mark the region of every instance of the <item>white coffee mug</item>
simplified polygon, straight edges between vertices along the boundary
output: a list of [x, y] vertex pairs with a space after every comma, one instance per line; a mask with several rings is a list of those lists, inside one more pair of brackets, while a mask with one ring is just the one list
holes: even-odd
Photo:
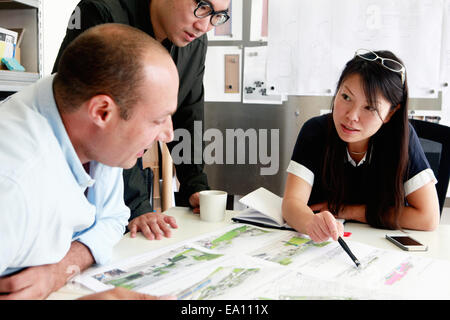
[[215, 190], [207, 190], [199, 192], [200, 206], [200, 216], [201, 220], [211, 222], [218, 222], [224, 220], [227, 200], [227, 192]]

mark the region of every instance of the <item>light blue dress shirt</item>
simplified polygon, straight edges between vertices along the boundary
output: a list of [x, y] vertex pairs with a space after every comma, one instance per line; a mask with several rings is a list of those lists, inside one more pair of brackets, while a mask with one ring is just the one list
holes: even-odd
[[[67, 254], [72, 241], [76, 240], [88, 246], [97, 264], [104, 264], [110, 259], [113, 246], [122, 238], [130, 213], [123, 199], [123, 188], [122, 169], [110, 167], [94, 161], [90, 162], [90, 173], [87, 174], [74, 149], [63, 124], [53, 96], [53, 76], [49, 76], [15, 94], [0, 104], [0, 275], [5, 275], [25, 267], [47, 264], [57, 263]], [[88, 187], [88, 195], [83, 194]]]

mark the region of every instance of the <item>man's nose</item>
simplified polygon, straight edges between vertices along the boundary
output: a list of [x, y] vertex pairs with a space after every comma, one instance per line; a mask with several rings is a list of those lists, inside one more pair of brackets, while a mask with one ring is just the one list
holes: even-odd
[[207, 33], [209, 31], [214, 27], [210, 22], [210, 16], [200, 19], [198, 19], [194, 24], [195, 29], [199, 31], [203, 34], [203, 33]]
[[169, 117], [165, 123], [165, 124], [160, 133], [158, 137], [158, 140], [166, 143], [171, 142], [174, 138], [173, 126], [172, 121], [172, 119], [169, 115]]

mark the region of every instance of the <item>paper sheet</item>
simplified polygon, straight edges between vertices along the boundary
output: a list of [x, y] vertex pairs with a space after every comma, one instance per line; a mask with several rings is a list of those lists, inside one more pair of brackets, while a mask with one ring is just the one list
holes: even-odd
[[[445, 0], [444, 3], [443, 33], [442, 38], [443, 40], [441, 52], [441, 65], [440, 82], [442, 93], [442, 104], [441, 121], [440, 123], [445, 125], [450, 126], [450, 0]], [[450, 188], [449, 193], [450, 195]]]
[[426, 258], [403, 252], [384, 250], [352, 241], [347, 241], [348, 245], [361, 262], [360, 268], [356, 268], [351, 260], [337, 242], [331, 241], [316, 245], [306, 236], [295, 232], [274, 230], [267, 230], [241, 224], [234, 224], [217, 231], [165, 248], [107, 266], [89, 269], [81, 274], [76, 281], [96, 291], [101, 291], [118, 285], [141, 292], [156, 295], [172, 294], [182, 299], [368, 299], [450, 299], [450, 261]]
[[209, 250], [214, 253], [235, 255], [240, 254], [247, 254], [252, 251], [256, 250], [265, 244], [271, 243], [283, 237], [283, 234], [266, 229], [260, 228], [254, 226], [242, 224], [234, 224], [229, 227], [195, 241], [194, 245], [199, 247], [203, 250]]
[[248, 194], [239, 200], [239, 201], [249, 207], [261, 212], [269, 216], [275, 220], [280, 226], [285, 224], [284, 220], [282, 216], [282, 208], [281, 210], [282, 202], [282, 198], [266, 189], [261, 187], [256, 190]]
[[282, 104], [283, 100], [282, 95], [271, 95], [271, 88], [267, 86], [266, 74], [267, 54], [267, 46], [262, 46], [260, 47], [246, 47], [244, 50], [244, 72], [243, 95], [243, 103], [270, 104]]
[[362, 288], [349, 284], [325, 280], [305, 275], [299, 272], [285, 272], [278, 277], [273, 283], [265, 284], [256, 290], [253, 299], [293, 300], [359, 300], [357, 299], [372, 300], [379, 299], [386, 300], [401, 299], [401, 297], [392, 294], [380, 293], [367, 288]]
[[443, 27], [442, 41], [441, 56], [441, 67], [440, 80], [441, 84], [448, 83], [450, 84], [450, 25], [450, 0], [444, 0], [444, 4]]
[[440, 65], [443, 0], [400, 0], [396, 1], [382, 0], [375, 2], [367, 0], [358, 1], [350, 0], [335, 1], [331, 0], [286, 0], [281, 7], [275, 2], [269, 2], [269, 14], [268, 69], [267, 73], [269, 85], [275, 87], [278, 93], [286, 93], [294, 95], [334, 95], [336, 83], [345, 63], [353, 57], [355, 51], [360, 48], [375, 50], [390, 50], [402, 59], [407, 69], [410, 93], [411, 97], [437, 98]]
[[269, 0], [252, 0], [251, 5], [251, 13], [250, 36], [250, 41], [267, 41], [268, 31], [268, 4]]
[[[205, 101], [216, 102], [224, 101], [225, 102], [241, 102], [241, 94], [242, 78], [241, 74], [242, 66], [242, 49], [235, 46], [210, 46], [208, 49], [205, 64], [204, 86], [205, 88]], [[225, 93], [225, 55], [229, 55], [239, 55], [239, 93]]]

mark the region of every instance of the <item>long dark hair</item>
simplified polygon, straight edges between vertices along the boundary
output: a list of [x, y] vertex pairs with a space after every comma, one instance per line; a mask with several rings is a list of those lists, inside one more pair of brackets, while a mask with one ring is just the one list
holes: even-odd
[[[401, 74], [387, 69], [378, 61], [368, 61], [360, 57], [356, 56], [347, 63], [339, 79], [332, 107], [334, 109], [334, 101], [342, 83], [351, 75], [358, 74], [362, 80], [365, 94], [368, 104], [376, 108], [377, 104], [377, 97], [380, 93], [391, 105], [391, 110], [400, 105], [388, 122], [383, 124], [381, 128], [370, 138], [366, 159], [367, 164], [363, 174], [367, 186], [366, 197], [359, 203], [366, 206], [366, 219], [371, 226], [381, 228], [399, 229], [399, 214], [405, 205], [404, 178], [408, 161], [408, 152], [409, 132], [407, 111], [408, 107], [408, 89], [405, 74], [405, 81], [402, 85]], [[333, 213], [339, 213], [345, 206], [349, 191], [348, 182], [345, 178], [344, 168], [347, 156], [346, 143], [339, 138], [331, 115], [329, 119], [327, 143], [323, 165], [322, 181], [328, 194], [328, 206]], [[391, 51], [375, 51], [378, 56], [395, 60], [403, 64]]]

